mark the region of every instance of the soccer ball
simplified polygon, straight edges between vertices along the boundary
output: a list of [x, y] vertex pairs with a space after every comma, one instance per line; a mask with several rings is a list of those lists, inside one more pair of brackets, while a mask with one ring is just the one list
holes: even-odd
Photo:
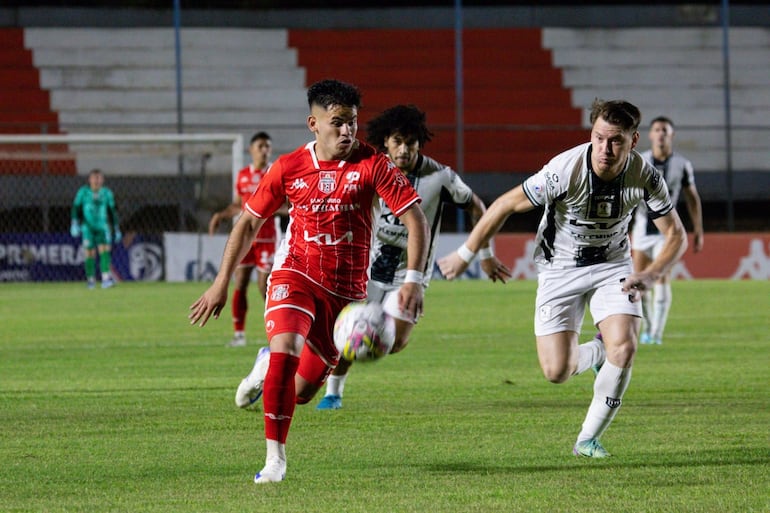
[[337, 317], [334, 328], [334, 343], [342, 358], [348, 361], [369, 361], [381, 358], [388, 354], [392, 349], [395, 339], [395, 323], [393, 318], [385, 313], [380, 304], [372, 302], [358, 302], [348, 304]]

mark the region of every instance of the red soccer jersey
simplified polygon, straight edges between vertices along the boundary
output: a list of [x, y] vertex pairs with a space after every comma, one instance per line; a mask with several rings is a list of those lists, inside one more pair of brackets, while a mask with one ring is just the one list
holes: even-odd
[[290, 219], [286, 235], [277, 253], [273, 270], [284, 269], [300, 273], [335, 294], [355, 300], [366, 298], [366, 286], [372, 230], [372, 211], [375, 199], [380, 196], [397, 217], [421, 200], [407, 179], [384, 154], [378, 153], [373, 147], [361, 141], [346, 161], [319, 161], [314, 150], [316, 142], [311, 142], [289, 154], [281, 156], [266, 173], [253, 196], [247, 201], [245, 208], [255, 216], [265, 218], [271, 216], [288, 198], [290, 205]]
[[[245, 205], [248, 200], [257, 188], [258, 185], [268, 169], [255, 169], [252, 163], [250, 165], [240, 170], [237, 176], [235, 188], [236, 193], [241, 199], [241, 205]], [[277, 236], [276, 222], [265, 222], [255, 237], [255, 242], [266, 243], [275, 243]]]

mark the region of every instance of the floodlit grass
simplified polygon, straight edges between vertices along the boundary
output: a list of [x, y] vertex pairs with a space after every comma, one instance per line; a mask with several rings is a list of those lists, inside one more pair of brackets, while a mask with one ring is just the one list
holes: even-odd
[[[262, 331], [259, 299], [252, 299], [248, 348], [225, 348], [231, 334], [229, 310], [203, 330], [186, 323], [187, 306], [205, 289], [205, 284], [121, 284], [113, 290], [86, 290], [84, 284], [1, 284], [0, 294], [0, 511], [89, 512], [519, 512], [770, 512], [770, 342], [768, 319], [770, 288], [766, 282], [674, 282], [674, 304], [663, 346], [640, 346], [623, 409], [601, 441], [614, 456], [601, 462], [574, 458], [570, 452], [591, 396], [592, 374], [581, 375], [560, 386], [548, 383], [539, 371], [531, 328], [535, 283], [437, 282], [428, 291], [426, 313], [405, 352], [376, 363], [353, 366], [341, 411], [316, 411], [315, 402], [297, 409], [288, 444], [288, 479], [280, 484], [256, 486], [250, 480], [265, 458], [261, 416], [237, 409], [232, 401], [236, 386], [251, 367]], [[583, 340], [594, 333], [587, 321]]]

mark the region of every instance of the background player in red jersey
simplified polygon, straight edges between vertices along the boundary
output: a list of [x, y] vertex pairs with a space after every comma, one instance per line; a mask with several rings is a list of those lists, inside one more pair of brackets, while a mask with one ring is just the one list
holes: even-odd
[[236, 404], [245, 406], [263, 396], [266, 445], [266, 466], [253, 478], [257, 484], [284, 480], [286, 469], [286, 440], [296, 404], [305, 404], [311, 400], [338, 362], [339, 356], [333, 342], [333, 328], [337, 315], [347, 303], [365, 298], [372, 230], [372, 207], [380, 196], [408, 230], [408, 271], [399, 292], [399, 308], [415, 317], [421, 314], [423, 299], [423, 272], [428, 250], [428, 225], [419, 204], [420, 198], [409, 182], [388, 158], [373, 147], [356, 139], [360, 93], [356, 87], [336, 80], [323, 80], [312, 85], [308, 91], [309, 114], [306, 124], [316, 139], [277, 160], [262, 180], [228, 238], [219, 272], [209, 289], [191, 305], [190, 321], [204, 326], [211, 316], [218, 317], [227, 300], [227, 289], [231, 274], [265, 220], [270, 218], [287, 199], [290, 206], [287, 233], [277, 253], [267, 293], [265, 323], [270, 347], [261, 349], [253, 370], [242, 382], [236, 394]]
[[[231, 347], [246, 346], [245, 329], [246, 316], [248, 309], [248, 288], [253, 270], [257, 269], [257, 284], [261, 299], [265, 298], [268, 278], [274, 259], [279, 229], [278, 228], [279, 218], [275, 216], [274, 222], [265, 222], [257, 234], [249, 250], [234, 272], [234, 287], [231, 306], [234, 332], [233, 338], [227, 345]], [[222, 221], [232, 219], [241, 213], [245, 203], [255, 190], [269, 167], [272, 150], [272, 142], [269, 135], [262, 131], [253, 135], [250, 141], [249, 152], [253, 162], [239, 171], [236, 179], [234, 201], [224, 209], [213, 214], [209, 223], [209, 234], [213, 235]], [[278, 213], [286, 215], [287, 210], [283, 207]]]

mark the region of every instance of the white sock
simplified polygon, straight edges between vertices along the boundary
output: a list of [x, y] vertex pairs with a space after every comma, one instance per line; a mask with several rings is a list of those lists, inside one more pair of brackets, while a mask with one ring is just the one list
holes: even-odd
[[577, 438], [578, 442], [600, 437], [609, 426], [621, 405], [622, 398], [627, 388], [631, 378], [631, 368], [621, 368], [614, 365], [610, 362], [606, 361], [597, 376], [594, 385], [594, 394], [581, 430]]
[[327, 381], [326, 395], [335, 395], [342, 398], [347, 374], [339, 376], [331, 374]]
[[602, 363], [605, 359], [605, 349], [603, 343], [595, 338], [588, 342], [578, 346], [578, 363], [574, 375], [580, 374], [591, 368], [593, 366]]
[[662, 339], [663, 332], [666, 324], [667, 318], [672, 302], [671, 283], [666, 283], [662, 284], [656, 283], [654, 287], [655, 294], [653, 315], [652, 326], [650, 330], [651, 337], [658, 339]]
[[266, 439], [266, 461], [273, 459], [278, 459], [284, 462], [286, 461], [286, 455], [285, 444], [280, 443], [276, 440]]

